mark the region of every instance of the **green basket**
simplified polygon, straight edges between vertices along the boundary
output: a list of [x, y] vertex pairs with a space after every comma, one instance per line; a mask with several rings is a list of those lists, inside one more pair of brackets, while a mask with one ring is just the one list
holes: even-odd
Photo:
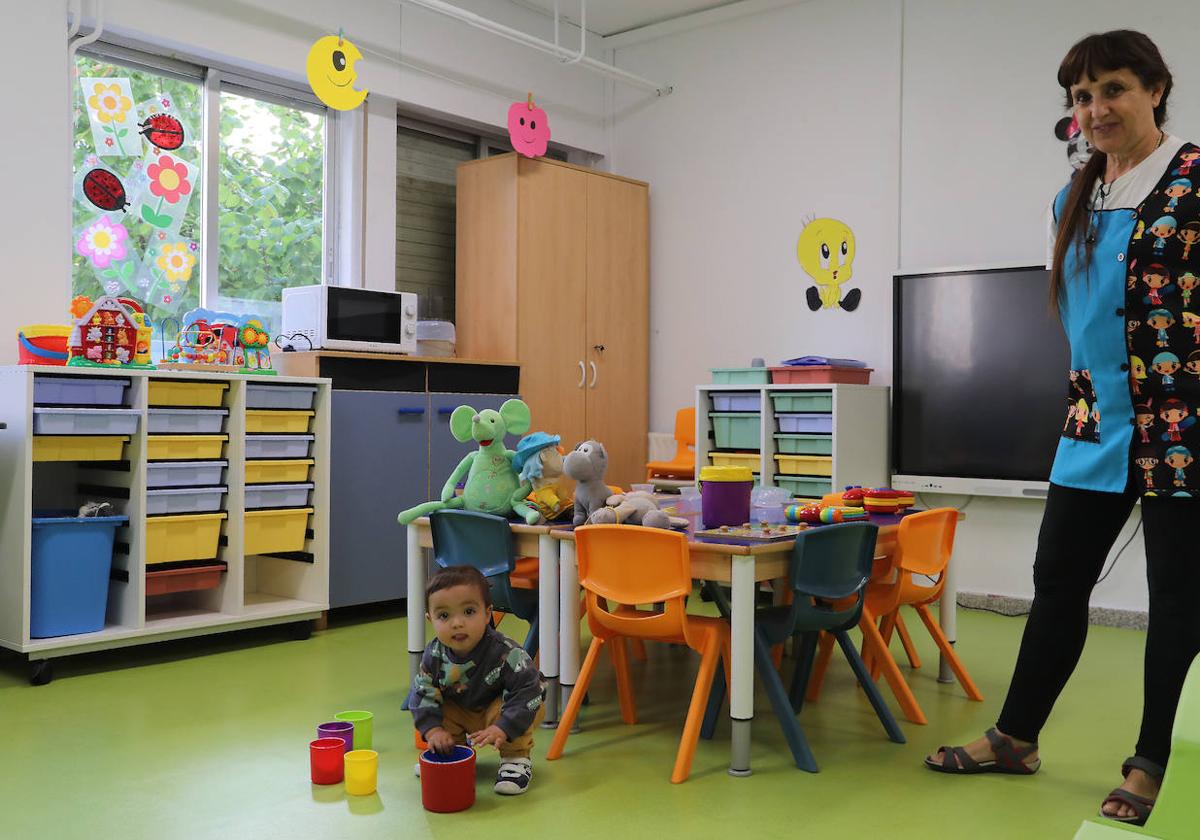
[[741, 367], [739, 368], [715, 368], [711, 369], [713, 384], [740, 384], [765, 385], [770, 383], [770, 373], [767, 367]]
[[819, 499], [832, 491], [832, 483], [830, 479], [775, 474], [774, 481], [776, 485], [788, 491], [794, 496], [813, 499]]
[[780, 454], [803, 455], [832, 455], [832, 436], [822, 434], [794, 434], [778, 433], [774, 435], [776, 443], [776, 451]]
[[761, 414], [757, 412], [742, 412], [714, 413], [710, 412], [709, 416], [714, 432], [715, 446], [720, 449], [759, 450], [761, 446], [760, 434], [761, 430]]
[[833, 396], [831, 391], [812, 391], [808, 392], [796, 392], [770, 393], [774, 404], [774, 410], [778, 413], [823, 412], [833, 411]]

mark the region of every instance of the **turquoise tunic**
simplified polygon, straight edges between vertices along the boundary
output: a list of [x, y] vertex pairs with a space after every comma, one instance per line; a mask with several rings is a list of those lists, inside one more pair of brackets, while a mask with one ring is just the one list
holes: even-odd
[[[1066, 253], [1061, 317], [1072, 350], [1066, 416], [1050, 479], [1062, 486], [1109, 492], [1123, 492], [1132, 474], [1143, 495], [1192, 495], [1200, 491], [1200, 467], [1193, 465], [1193, 453], [1200, 452], [1200, 432], [1194, 417], [1200, 406], [1200, 299], [1191, 299], [1200, 265], [1200, 201], [1191, 185], [1190, 156], [1198, 147], [1185, 143], [1139, 208], [1087, 211], [1095, 239], [1089, 265], [1073, 244]], [[1055, 197], [1054, 216], [1059, 219], [1070, 184]]]

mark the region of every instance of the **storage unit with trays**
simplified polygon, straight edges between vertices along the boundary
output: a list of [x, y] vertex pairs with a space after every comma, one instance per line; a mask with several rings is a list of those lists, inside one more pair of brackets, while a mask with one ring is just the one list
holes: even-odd
[[[328, 608], [329, 380], [180, 371], [73, 369], [41, 366], [0, 367], [0, 421], [9, 426], [0, 443], [0, 519], [0, 539], [7, 550], [0, 559], [0, 645], [28, 655], [36, 684], [50, 679], [50, 658], [86, 651], [267, 624], [288, 623], [306, 634], [311, 620]], [[46, 529], [69, 528], [81, 504], [108, 502], [102, 513], [124, 518], [115, 531], [103, 626], [60, 624], [72, 635], [34, 636], [42, 622], [31, 622], [37, 576], [34, 567]], [[247, 460], [247, 452], [295, 454], [302, 445], [301, 474], [285, 488], [255, 486], [247, 493], [247, 466], [266, 462]], [[300, 389], [307, 404], [267, 418], [259, 414]], [[248, 428], [288, 428], [287, 440], [265, 441], [266, 451]]]
[[749, 466], [759, 477], [757, 483], [782, 487], [794, 497], [811, 500], [850, 484], [879, 487], [888, 481], [888, 390], [886, 386], [834, 384], [770, 384], [767, 368], [714, 369], [715, 384], [696, 387], [698, 462]]

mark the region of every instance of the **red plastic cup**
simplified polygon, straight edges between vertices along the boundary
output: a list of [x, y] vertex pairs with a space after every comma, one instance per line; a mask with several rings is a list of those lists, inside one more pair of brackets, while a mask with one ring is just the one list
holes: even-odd
[[447, 813], [465, 810], [475, 803], [476, 755], [474, 750], [457, 744], [451, 753], [443, 756], [430, 748], [420, 755], [422, 802], [425, 809], [432, 812]]
[[340, 737], [318, 738], [310, 742], [310, 758], [311, 778], [312, 784], [323, 785], [337, 784], [343, 780], [344, 772], [345, 741]]

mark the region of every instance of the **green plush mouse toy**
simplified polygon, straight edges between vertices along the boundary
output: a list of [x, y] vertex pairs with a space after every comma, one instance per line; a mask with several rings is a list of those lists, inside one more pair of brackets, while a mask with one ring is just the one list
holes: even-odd
[[[532, 489], [530, 481], [522, 482], [512, 463], [515, 452], [505, 449], [504, 438], [506, 434], [520, 435], [529, 430], [531, 423], [530, 409], [521, 399], [509, 399], [498, 410], [487, 409], [477, 412], [471, 407], [464, 405], [456, 408], [450, 418], [451, 433], [460, 442], [475, 440], [480, 449], [465, 456], [449, 477], [443, 487], [440, 501], [425, 503], [401, 512], [396, 519], [402, 525], [407, 525], [420, 517], [442, 508], [464, 509], [506, 516], [512, 511], [532, 525], [539, 521], [540, 514], [536, 507], [525, 501]], [[465, 489], [461, 496], [455, 496], [456, 485], [466, 475]]]

